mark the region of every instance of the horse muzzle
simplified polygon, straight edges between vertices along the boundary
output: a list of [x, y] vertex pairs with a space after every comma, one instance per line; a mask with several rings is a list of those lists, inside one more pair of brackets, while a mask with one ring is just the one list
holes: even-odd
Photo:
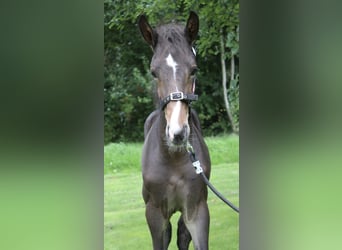
[[167, 127], [166, 135], [169, 142], [169, 144], [173, 145], [174, 146], [178, 146], [186, 144], [187, 140], [188, 140], [189, 132], [190, 132], [189, 125], [185, 124], [182, 128], [178, 129], [173, 129], [172, 127], [168, 126]]

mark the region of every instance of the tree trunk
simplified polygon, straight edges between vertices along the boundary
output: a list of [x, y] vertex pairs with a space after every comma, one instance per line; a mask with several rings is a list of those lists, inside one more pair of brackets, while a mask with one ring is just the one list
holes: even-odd
[[[224, 100], [227, 113], [229, 122], [231, 123], [232, 129], [235, 134], [236, 132], [236, 127], [231, 113], [230, 106], [228, 98], [227, 85], [227, 80], [226, 65], [224, 55], [225, 55], [224, 42], [223, 35], [221, 31], [220, 41], [221, 53], [221, 58], [222, 78], [222, 83]], [[231, 80], [233, 80], [234, 79], [235, 69], [234, 57], [232, 54], [231, 61]]]

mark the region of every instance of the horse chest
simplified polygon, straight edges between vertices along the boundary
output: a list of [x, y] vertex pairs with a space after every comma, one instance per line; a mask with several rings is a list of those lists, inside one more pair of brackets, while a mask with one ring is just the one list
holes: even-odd
[[188, 202], [189, 198], [196, 195], [196, 190], [193, 190], [195, 179], [193, 176], [188, 176], [183, 173], [180, 173], [171, 171], [160, 174], [156, 174], [145, 180], [146, 186], [149, 192], [150, 201], [154, 203], [156, 207], [161, 207], [165, 214], [171, 214], [176, 211], [182, 211]]
[[187, 202], [187, 198], [190, 194], [190, 193], [186, 180], [183, 176], [174, 175], [170, 175], [172, 176], [169, 176], [168, 180], [165, 184], [165, 193], [163, 196], [164, 205], [166, 205], [164, 209], [170, 214], [171, 214], [176, 211], [181, 211], [184, 207]]
[[186, 181], [184, 177], [175, 175], [171, 175], [168, 179], [166, 186], [166, 190], [168, 197], [175, 199], [184, 199], [184, 195], [187, 194], [187, 188]]

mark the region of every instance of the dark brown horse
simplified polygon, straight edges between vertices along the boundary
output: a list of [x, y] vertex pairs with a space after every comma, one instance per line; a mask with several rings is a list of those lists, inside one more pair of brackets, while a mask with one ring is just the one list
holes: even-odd
[[166, 250], [171, 240], [171, 229], [170, 218], [176, 211], [180, 211], [181, 215], [178, 222], [177, 243], [179, 249], [188, 249], [190, 241], [193, 241], [195, 249], [208, 250], [209, 220], [209, 213], [207, 203], [207, 188], [200, 175], [196, 174], [188, 155], [186, 147], [190, 142], [200, 161], [205, 174], [209, 179], [210, 171], [210, 159], [207, 147], [202, 136], [198, 116], [190, 107], [190, 102], [198, 98], [194, 93], [195, 87], [195, 73], [197, 69], [194, 50], [192, 44], [197, 35], [199, 26], [199, 19], [195, 13], [191, 12], [185, 27], [178, 24], [171, 24], [160, 26], [154, 29], [149, 24], [145, 16], [140, 16], [138, 23], [141, 32], [147, 43], [151, 46], [154, 53], [151, 63], [151, 72], [157, 82], [157, 93], [160, 100], [160, 107], [149, 115], [145, 123], [144, 131], [145, 137], [142, 160], [143, 196], [146, 206], [146, 218], [151, 233], [154, 250]]

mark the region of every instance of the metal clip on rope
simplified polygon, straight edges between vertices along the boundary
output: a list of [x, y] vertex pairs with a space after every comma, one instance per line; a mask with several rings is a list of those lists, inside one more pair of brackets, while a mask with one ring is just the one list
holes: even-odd
[[189, 154], [191, 162], [192, 162], [192, 164], [196, 171], [196, 174], [201, 174], [203, 171], [203, 169], [201, 168], [199, 160], [197, 160], [195, 154], [193, 150], [193, 148], [190, 144], [189, 142], [187, 145], [187, 150]]
[[201, 174], [205, 183], [220, 199], [238, 213], [239, 213], [239, 208], [234, 205], [224, 197], [223, 196], [222, 194], [218, 192], [215, 188], [209, 181], [203, 172], [203, 170], [200, 165], [200, 161], [197, 159], [194, 151], [192, 146], [188, 141], [186, 148], [193, 166], [194, 166], [195, 169], [197, 174]]

